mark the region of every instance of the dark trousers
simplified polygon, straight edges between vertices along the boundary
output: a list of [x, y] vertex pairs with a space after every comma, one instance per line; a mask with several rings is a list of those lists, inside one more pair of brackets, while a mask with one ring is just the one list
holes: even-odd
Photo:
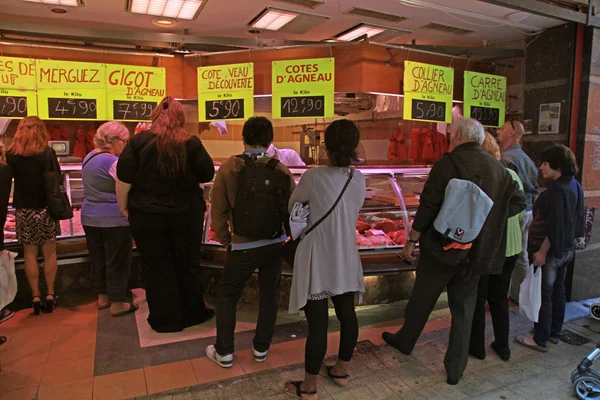
[[236, 309], [246, 283], [250, 278], [254, 271], [258, 269], [259, 287], [259, 314], [253, 344], [256, 351], [263, 352], [269, 349], [274, 331], [277, 317], [281, 270], [281, 244], [274, 244], [254, 249], [235, 251], [228, 251], [227, 259], [223, 271], [217, 308], [217, 338], [215, 347], [219, 355], [226, 355], [234, 352], [234, 335], [236, 324]]
[[477, 294], [477, 299], [472, 323], [470, 345], [470, 350], [475, 354], [485, 354], [485, 304], [488, 303], [491, 315], [496, 344], [501, 348], [505, 349], [509, 349], [509, 325], [508, 292], [512, 274], [519, 256], [519, 254], [511, 257], [507, 257], [504, 264], [502, 274], [496, 275], [481, 276], [479, 280]]
[[444, 363], [449, 380], [459, 380], [467, 366], [471, 325], [476, 299], [479, 276], [463, 276], [464, 266], [451, 267], [440, 264], [425, 253], [421, 253], [416, 270], [416, 278], [411, 296], [406, 308], [403, 327], [393, 335], [393, 340], [401, 351], [406, 354], [411, 353], [427, 322], [428, 318], [444, 288], [447, 288], [448, 301], [452, 317], [449, 345], [445, 357]]
[[[328, 316], [328, 299], [321, 300], [309, 300], [303, 309], [305, 313], [309, 329], [305, 349], [305, 371], [309, 374], [318, 375], [327, 350]], [[350, 362], [359, 336], [359, 327], [354, 305], [355, 292], [349, 292], [343, 294], [331, 297], [341, 327], [340, 334], [340, 342], [338, 354], [338, 359], [346, 362]]]
[[565, 281], [567, 268], [574, 256], [574, 251], [569, 251], [560, 259], [555, 259], [550, 251], [547, 256], [547, 263], [542, 267], [542, 303], [540, 308], [538, 322], [534, 326], [534, 339], [537, 344], [544, 347], [549, 347], [549, 337], [559, 337], [563, 326], [566, 307], [566, 296]]
[[83, 226], [86, 237], [87, 245], [91, 260], [91, 278], [92, 284], [97, 294], [106, 294], [110, 302], [123, 302], [127, 301], [126, 293], [127, 287], [131, 272], [132, 252], [132, 235], [129, 227], [112, 227], [108, 228]]
[[161, 214], [153, 214], [136, 211], [130, 213], [129, 219], [135, 241], [142, 260], [142, 278], [146, 285], [146, 295], [150, 313], [147, 321], [156, 332], [176, 332], [205, 321], [209, 312], [204, 303], [200, 275], [200, 251], [202, 236], [198, 219], [200, 213], [185, 213], [173, 215]]

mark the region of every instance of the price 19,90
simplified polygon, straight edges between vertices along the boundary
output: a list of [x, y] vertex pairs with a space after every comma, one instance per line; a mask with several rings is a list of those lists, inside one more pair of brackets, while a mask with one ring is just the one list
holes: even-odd
[[4, 96], [0, 96], [0, 117], [27, 117], [27, 97]]
[[113, 100], [113, 119], [118, 120], [131, 120], [135, 121], [142, 120], [149, 120], [153, 111], [157, 104], [156, 102], [128, 101]]
[[324, 96], [308, 96], [304, 97], [281, 97], [281, 117], [325, 117], [325, 111], [324, 106], [325, 100]]
[[244, 111], [244, 99], [231, 99], [229, 100], [211, 100], [205, 102], [206, 114], [206, 120], [216, 120], [237, 119], [241, 119], [245, 118]]
[[61, 119], [97, 119], [97, 110], [96, 99], [66, 98], [48, 98], [48, 109], [50, 118]]
[[412, 111], [411, 116], [413, 120], [424, 120], [444, 122], [446, 115], [446, 102], [441, 102], [417, 99], [412, 99]]
[[482, 125], [487, 126], [492, 126], [497, 127], [499, 124], [499, 118], [500, 110], [497, 108], [492, 108], [476, 106], [471, 106], [471, 118], [478, 120]]

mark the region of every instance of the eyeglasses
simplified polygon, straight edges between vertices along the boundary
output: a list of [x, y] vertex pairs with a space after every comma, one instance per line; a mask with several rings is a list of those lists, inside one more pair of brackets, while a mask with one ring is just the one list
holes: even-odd
[[513, 130], [515, 130], [514, 121], [515, 120], [510, 120], [510, 124], [511, 124]]

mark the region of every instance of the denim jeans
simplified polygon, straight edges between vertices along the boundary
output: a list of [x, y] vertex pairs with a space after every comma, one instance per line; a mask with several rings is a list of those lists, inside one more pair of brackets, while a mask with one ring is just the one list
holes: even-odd
[[546, 264], [542, 267], [542, 302], [539, 314], [538, 322], [534, 327], [534, 339], [537, 344], [544, 347], [549, 347], [548, 341], [550, 337], [558, 337], [562, 329], [565, 315], [566, 303], [566, 297], [565, 282], [567, 267], [574, 256], [574, 250], [570, 250], [564, 254], [561, 259], [556, 259], [550, 252], [547, 257]]

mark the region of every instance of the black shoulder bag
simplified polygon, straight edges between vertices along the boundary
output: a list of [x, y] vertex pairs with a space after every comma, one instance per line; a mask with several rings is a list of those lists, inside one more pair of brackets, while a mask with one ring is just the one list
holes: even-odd
[[73, 218], [73, 212], [70, 201], [68, 197], [64, 183], [64, 176], [56, 164], [52, 151], [48, 149], [45, 155], [44, 166], [44, 184], [47, 203], [47, 208], [49, 216], [55, 220], [67, 220]]
[[302, 238], [307, 235], [319, 226], [333, 211], [341, 199], [352, 179], [354, 174], [354, 169], [350, 169], [350, 173], [348, 178], [341, 192], [336, 200], [330, 209], [314, 224], [310, 228], [305, 231], [301, 237], [295, 240], [291, 239], [284, 243], [282, 250], [281, 255], [284, 261], [288, 264], [293, 267], [296, 253], [297, 249]]

